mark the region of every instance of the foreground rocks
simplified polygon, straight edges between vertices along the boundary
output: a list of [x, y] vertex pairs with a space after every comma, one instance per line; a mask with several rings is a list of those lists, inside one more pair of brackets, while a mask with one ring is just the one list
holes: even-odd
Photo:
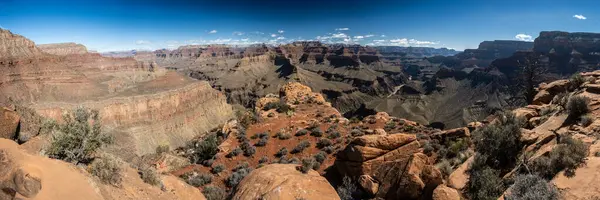
[[291, 199], [311, 199], [336, 200], [340, 199], [335, 190], [327, 181], [324, 177], [320, 176], [316, 171], [311, 170], [306, 174], [302, 173], [295, 168], [299, 165], [289, 164], [271, 164], [254, 170], [240, 182], [233, 192], [233, 200], [260, 199], [286, 200]]
[[19, 125], [20, 117], [16, 112], [5, 107], [0, 107], [0, 138], [10, 139], [14, 139], [17, 133], [17, 129]]

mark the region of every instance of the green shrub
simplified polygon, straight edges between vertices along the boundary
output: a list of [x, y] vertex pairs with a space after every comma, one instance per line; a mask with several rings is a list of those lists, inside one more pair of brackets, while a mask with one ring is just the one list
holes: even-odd
[[211, 173], [216, 174], [217, 174], [223, 171], [224, 169], [225, 171], [225, 166], [223, 164], [219, 164], [217, 165], [212, 167], [211, 172]]
[[225, 182], [227, 186], [232, 188], [236, 187], [243, 178], [249, 174], [251, 170], [248, 168], [243, 168], [238, 170], [237, 170], [228, 177]]
[[156, 147], [156, 153], [159, 154], [166, 153], [170, 151], [170, 148], [168, 144], [162, 144]]
[[580, 87], [585, 81], [585, 79], [578, 73], [573, 75], [572, 75], [569, 82], [570, 90], [574, 90]]
[[316, 137], [322, 137], [323, 135], [323, 133], [319, 127], [317, 126], [318, 127], [313, 127], [309, 130], [311, 131], [310, 135]]
[[99, 178], [102, 182], [113, 185], [119, 187], [121, 186], [122, 178], [122, 172], [121, 163], [113, 157], [109, 155], [104, 156], [96, 159], [92, 162], [88, 168], [88, 171], [93, 175]]
[[193, 149], [191, 155], [187, 155], [192, 163], [200, 164], [207, 160], [211, 160], [218, 151], [218, 140], [216, 134], [209, 134], [204, 140], [200, 141], [193, 142], [190, 144], [190, 148]]
[[441, 171], [444, 176], [444, 177], [448, 177], [453, 171], [453, 168], [449, 161], [445, 159], [440, 162], [441, 163], [436, 164], [436, 167]]
[[594, 118], [590, 115], [584, 115], [580, 117], [580, 122], [582, 126], [586, 127], [592, 124], [594, 120]]
[[46, 149], [46, 153], [49, 157], [62, 160], [73, 163], [88, 163], [93, 160], [93, 155], [97, 150], [106, 145], [112, 143], [113, 138], [101, 132], [101, 125], [99, 119], [98, 111], [94, 110], [89, 110], [83, 107], [78, 107], [78, 108], [63, 116], [65, 123], [58, 125], [58, 132], [52, 136], [50, 146]]
[[265, 163], [267, 163], [269, 160], [267, 156], [263, 156], [259, 161], [260, 164]]
[[560, 144], [551, 151], [547, 157], [545, 156], [540, 157], [533, 161], [532, 166], [532, 170], [541, 176], [548, 179], [552, 179], [556, 174], [565, 169], [565, 175], [569, 177], [574, 175], [574, 173], [578, 166], [584, 162], [588, 152], [588, 148], [582, 141], [568, 137], [562, 137], [560, 143]]
[[311, 158], [306, 158], [302, 159], [302, 163], [300, 167], [299, 166], [299, 171], [300, 171], [305, 174], [313, 168], [313, 166], [315, 163], [316, 162], [314, 158], [310, 157]]
[[471, 199], [484, 200], [496, 200], [504, 191], [504, 184], [502, 180], [499, 176], [499, 172], [495, 170], [488, 167], [484, 167], [483, 169], [475, 171], [471, 170], [469, 180], [466, 187], [466, 192]]
[[248, 162], [242, 162], [240, 163], [233, 168], [232, 171], [235, 171], [233, 172], [243, 169], [248, 169], [246, 170], [251, 171], [250, 167]]
[[332, 139], [336, 139], [341, 137], [340, 131], [339, 133], [337, 130], [334, 130], [327, 133], [327, 138]]
[[147, 166], [145, 167], [140, 167], [142, 168], [138, 169], [138, 173], [144, 182], [154, 186], [157, 186], [161, 184], [161, 180], [159, 175], [155, 169], [151, 167]]
[[208, 174], [197, 174], [199, 175], [189, 177], [187, 180], [187, 183], [195, 187], [199, 187], [203, 186], [212, 182], [212, 175]]
[[229, 152], [226, 156], [228, 158], [234, 157], [244, 152], [238, 147], [236, 147], [236, 148]]
[[295, 136], [302, 136], [308, 134], [309, 131], [306, 129], [302, 129], [298, 130], [295, 134]]
[[568, 101], [567, 105], [567, 109], [569, 112], [569, 117], [572, 117], [573, 119], [577, 119], [583, 115], [589, 112], [590, 110], [588, 106], [589, 99], [584, 96], [579, 95], [575, 96], [571, 96]]
[[261, 147], [266, 145], [268, 141], [268, 137], [262, 137], [264, 138], [260, 138], [258, 142], [254, 144], [254, 146]]
[[310, 147], [310, 142], [306, 140], [302, 140], [304, 141], [299, 142], [296, 147], [295, 146], [291, 152], [293, 154], [299, 153], [303, 151], [305, 149], [309, 147]]
[[454, 141], [450, 141], [448, 145], [448, 153], [451, 155], [448, 157], [454, 157], [458, 155], [461, 152], [468, 149], [469, 145], [469, 143], [467, 139], [458, 138], [458, 139]]
[[348, 176], [344, 176], [342, 185], [339, 185], [336, 190], [341, 200], [353, 200], [355, 199], [351, 196], [356, 192], [357, 188], [352, 179]]
[[211, 185], [204, 187], [202, 192], [206, 199], [209, 200], [225, 200], [227, 196], [226, 191], [216, 186], [209, 186]]
[[319, 162], [317, 163], [322, 163], [326, 160], [327, 156], [327, 153], [326, 153], [322, 151], [318, 152], [318, 153], [314, 155], [315, 161]]
[[280, 140], [286, 140], [291, 138], [292, 137], [291, 134], [283, 132], [284, 131], [281, 131], [279, 132], [274, 136]]
[[256, 148], [253, 146], [247, 141], [246, 141], [242, 143], [240, 147], [242, 148], [240, 149], [244, 152], [244, 156], [248, 156], [247, 157], [254, 155], [256, 152]]
[[316, 143], [317, 148], [321, 148], [319, 149], [330, 146], [334, 143], [332, 141], [326, 138], [319, 138]]
[[504, 199], [511, 200], [559, 200], [559, 193], [557, 189], [553, 184], [549, 183], [541, 177], [534, 175], [520, 175], [516, 177], [515, 182], [509, 189]]
[[386, 123], [384, 127], [384, 130], [389, 131], [390, 131], [396, 128], [397, 125], [396, 124], [393, 120], [391, 120], [387, 122]]
[[276, 157], [280, 158], [286, 155], [287, 155], [288, 151], [286, 147], [282, 147], [275, 155]]
[[496, 169], [502, 168], [508, 166], [512, 166], [515, 162], [518, 154], [522, 147], [520, 142], [521, 132], [521, 120], [517, 119], [515, 115], [510, 112], [506, 112], [498, 117], [498, 123], [488, 125], [478, 129], [472, 134], [475, 142], [475, 150], [486, 157], [488, 165]]

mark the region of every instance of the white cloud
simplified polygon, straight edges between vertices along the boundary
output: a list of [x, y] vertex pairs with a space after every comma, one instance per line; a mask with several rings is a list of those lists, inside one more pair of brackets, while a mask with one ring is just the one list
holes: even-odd
[[245, 38], [240, 40], [243, 42], [245, 42], [249, 41], [249, 38]]
[[587, 18], [585, 16], [581, 15], [573, 15], [573, 17], [578, 19], [581, 20], [586, 20]]
[[533, 37], [531, 35], [523, 34], [518, 34], [514, 37], [518, 40], [523, 41], [533, 41]]
[[379, 37], [386, 37], [386, 35], [382, 35]]
[[347, 31], [350, 29], [348, 28], [337, 28], [334, 30], [339, 31]]
[[146, 40], [138, 40], [134, 43], [136, 43], [136, 45], [147, 45], [151, 44], [151, 42]]
[[271, 34], [271, 37], [277, 37], [277, 34]]
[[365, 36], [354, 36], [355, 39], [361, 39], [365, 38]]
[[380, 43], [387, 41], [385, 40], [373, 40], [373, 42]]
[[233, 31], [233, 35], [241, 36], [245, 34], [244, 32], [235, 31], [234, 33]]
[[286, 38], [284, 37], [278, 37], [275, 39], [280, 40], [282, 40]]
[[363, 36], [366, 38], [373, 37], [375, 35], [370, 34], [368, 35]]
[[409, 46], [426, 47], [439, 44], [439, 42], [427, 41], [422, 41], [414, 39], [400, 38], [402, 39], [395, 39], [389, 40], [389, 43], [385, 43], [385, 45], [400, 46]]
[[347, 38], [348, 36], [346, 34], [342, 33], [338, 33], [334, 34], [330, 37], [335, 38]]
[[278, 33], [281, 34], [285, 32], [284, 30], [278, 30]]
[[217, 30], [212, 30], [208, 33], [212, 34], [217, 33]]

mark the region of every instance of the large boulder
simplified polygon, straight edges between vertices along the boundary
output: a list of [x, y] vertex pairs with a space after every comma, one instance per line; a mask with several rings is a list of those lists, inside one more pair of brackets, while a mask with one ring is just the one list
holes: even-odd
[[462, 190], [466, 185], [469, 179], [469, 175], [467, 171], [474, 160], [474, 157], [470, 157], [453, 172], [450, 175], [448, 179], [448, 186], [458, 190]]
[[310, 199], [333, 200], [339, 200], [340, 198], [335, 190], [324, 177], [320, 176], [318, 172], [311, 170], [305, 175], [296, 169], [297, 165], [291, 164], [271, 164], [254, 170], [242, 180], [233, 192], [233, 200], [260, 199], [281, 200]]
[[304, 103], [308, 102], [309, 103], [328, 104], [322, 94], [318, 93], [313, 93], [311, 88], [300, 83], [295, 82], [291, 82], [281, 87], [280, 92], [280, 96], [285, 97], [285, 101], [289, 104]]
[[452, 188], [448, 187], [444, 185], [439, 185], [433, 192], [432, 200], [459, 200], [461, 199], [459, 194], [458, 191]]
[[558, 80], [547, 84], [545, 83], [541, 84], [538, 89], [539, 92], [535, 96], [533, 100], [533, 104], [538, 105], [547, 104], [551, 102], [555, 95], [567, 91], [568, 88], [570, 83], [569, 80]]
[[20, 117], [15, 111], [11, 110], [8, 108], [4, 107], [0, 108], [0, 138], [10, 139], [14, 139], [17, 134], [17, 129], [19, 125]]
[[420, 151], [422, 151], [420, 143], [416, 140], [416, 136], [407, 134], [391, 134], [389, 135], [368, 135], [355, 138], [344, 150], [338, 153], [335, 166], [341, 174], [358, 178], [360, 187], [366, 191], [379, 198], [388, 199], [418, 199], [424, 195], [431, 194], [434, 188], [443, 182], [441, 171], [431, 164], [427, 156]]

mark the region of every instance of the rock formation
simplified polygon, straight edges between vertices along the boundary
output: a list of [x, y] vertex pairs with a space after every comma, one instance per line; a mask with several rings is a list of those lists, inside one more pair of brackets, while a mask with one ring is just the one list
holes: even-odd
[[63, 55], [80, 54], [84, 54], [88, 53], [87, 49], [84, 45], [80, 44], [72, 43], [58, 43], [54, 44], [41, 44], [36, 46], [42, 51], [49, 54], [58, 55]]

